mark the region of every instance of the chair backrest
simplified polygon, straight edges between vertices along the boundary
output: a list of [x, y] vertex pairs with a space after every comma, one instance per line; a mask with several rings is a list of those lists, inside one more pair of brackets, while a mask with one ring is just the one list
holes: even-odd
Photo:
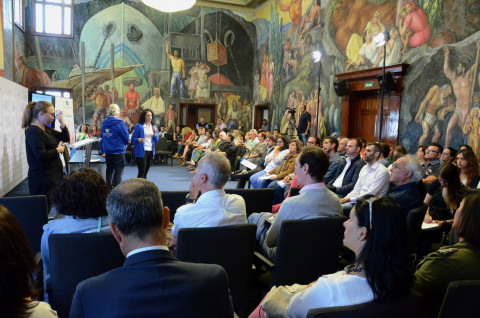
[[30, 195], [32, 196], [10, 197], [6, 197], [0, 198], [0, 204], [6, 207], [16, 218], [26, 235], [34, 256], [40, 251], [41, 239], [43, 232], [43, 227], [48, 221], [47, 200], [46, 196], [40, 195]]
[[300, 193], [301, 187], [291, 187], [290, 192], [290, 197], [292, 197], [298, 195]]
[[170, 222], [173, 222], [176, 211], [179, 207], [185, 204], [186, 204], [186, 195], [190, 192], [186, 191], [162, 191], [161, 194], [164, 208], [166, 205], [170, 210]]
[[328, 217], [305, 220], [286, 220], [282, 222], [277, 248], [272, 279], [272, 286], [286, 285], [291, 285], [295, 283], [304, 284], [310, 283], [317, 279], [322, 275], [336, 272], [344, 233], [343, 222], [347, 219], [343, 217]]
[[328, 307], [324, 308], [310, 309], [308, 312], [307, 318], [355, 318], [359, 317], [366, 318], [378, 318], [382, 317], [395, 318], [403, 318], [407, 317], [412, 318], [418, 317], [420, 309], [422, 296], [413, 293], [409, 295], [395, 300], [384, 302], [376, 302], [374, 301], [362, 304], [348, 306]]
[[226, 270], [229, 280], [230, 290], [235, 307], [248, 307], [254, 249], [256, 242], [256, 225], [252, 224], [243, 224], [238, 225], [219, 227], [197, 228], [187, 228], [179, 230], [176, 255], [179, 260], [189, 262], [200, 263], [217, 264], [221, 266]]
[[49, 302], [53, 308], [57, 311], [59, 317], [68, 317], [74, 293], [77, 285], [84, 280], [101, 274], [115, 268], [121, 267], [125, 259], [113, 235], [109, 232], [82, 234], [78, 233], [70, 234], [51, 234], [49, 237], [50, 267], [51, 281], [50, 287]]
[[466, 280], [462, 281], [451, 281], [448, 287], [439, 313], [438, 318], [476, 317], [480, 317], [480, 303], [478, 300], [480, 293], [480, 280]]
[[159, 142], [155, 143], [155, 150], [158, 151], [169, 151], [168, 148], [168, 142], [167, 138], [163, 137], [159, 137], [158, 141]]
[[245, 199], [247, 217], [251, 214], [255, 212], [272, 212], [272, 203], [274, 194], [274, 190], [270, 188], [265, 188], [263, 189], [225, 189], [225, 192], [229, 194], [236, 194], [241, 196]]
[[416, 249], [417, 243], [420, 236], [422, 230], [421, 228], [428, 206], [424, 204], [410, 211], [407, 216], [407, 233], [408, 245], [410, 253], [414, 253]]

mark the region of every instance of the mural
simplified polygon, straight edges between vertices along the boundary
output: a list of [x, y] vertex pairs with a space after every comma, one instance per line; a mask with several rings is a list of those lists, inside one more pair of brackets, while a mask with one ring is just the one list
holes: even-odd
[[4, 32], [4, 20], [3, 15], [4, 17], [3, 8], [3, 1], [0, 1], [0, 28], [1, 26], [0, 33], [0, 76], [4, 76], [5, 62], [5, 51]]

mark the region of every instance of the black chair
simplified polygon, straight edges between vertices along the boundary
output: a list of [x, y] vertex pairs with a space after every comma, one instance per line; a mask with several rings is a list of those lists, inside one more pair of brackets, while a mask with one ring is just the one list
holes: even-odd
[[164, 205], [170, 209], [170, 213], [169, 218], [170, 218], [170, 222], [173, 222], [176, 211], [179, 207], [185, 204], [186, 204], [186, 195], [190, 192], [188, 191], [162, 191], [161, 194], [163, 203], [163, 207]]
[[480, 317], [480, 303], [477, 298], [480, 294], [480, 280], [465, 280], [463, 281], [456, 281], [450, 282], [447, 290], [439, 313], [438, 318], [475, 317]]
[[274, 194], [274, 190], [270, 188], [265, 188], [263, 189], [225, 189], [225, 192], [229, 194], [236, 194], [241, 196], [245, 199], [247, 217], [251, 214], [255, 212], [272, 212], [272, 203]]
[[274, 264], [270, 262], [258, 253], [254, 254], [258, 257], [272, 269], [272, 273], [271, 286], [292, 285], [296, 283], [301, 284], [308, 284], [316, 280], [322, 275], [336, 272], [338, 266], [344, 231], [343, 224], [347, 218], [343, 217], [328, 217], [305, 220], [286, 220], [282, 222]]
[[299, 187], [292, 187], [290, 190], [290, 197], [292, 197], [298, 195], [299, 195], [301, 188]]
[[252, 309], [249, 304], [249, 296], [252, 277], [252, 269], [253, 255], [256, 242], [256, 225], [252, 224], [237, 225], [220, 227], [198, 228], [187, 228], [179, 230], [176, 256], [179, 260], [187, 262], [215, 264], [221, 265], [226, 271], [228, 275], [230, 290], [236, 311], [241, 317], [248, 316]]
[[[348, 306], [328, 307], [324, 308], [310, 309], [308, 312], [307, 318], [355, 318], [359, 317], [366, 318], [414, 318], [419, 317], [421, 302], [422, 297], [418, 294], [412, 294], [395, 300], [384, 302], [376, 302], [374, 301], [362, 304]], [[465, 316], [455, 316], [458, 317], [467, 317]]]
[[168, 158], [170, 158], [170, 163], [171, 167], [173, 165], [172, 150], [168, 150], [168, 142], [167, 138], [162, 137], [161, 136], [156, 144], [155, 142], [155, 150], [154, 159], [158, 159], [158, 156], [165, 156], [168, 163]]
[[6, 207], [16, 218], [26, 235], [33, 253], [36, 255], [40, 252], [41, 246], [41, 239], [43, 232], [43, 227], [48, 221], [47, 199], [46, 196], [40, 195], [30, 195], [32, 196], [10, 197], [6, 197], [0, 198], [0, 204]]
[[[135, 161], [134, 149], [134, 145], [133, 143], [129, 143], [127, 146], [126, 150], [125, 157], [127, 164], [132, 165]], [[93, 150], [93, 147], [92, 148]]]
[[125, 258], [121, 251], [117, 242], [111, 233], [107, 232], [81, 234], [77, 233], [71, 234], [52, 234], [49, 236], [50, 268], [51, 282], [47, 287], [47, 291], [49, 295], [49, 302], [53, 308], [57, 311], [59, 317], [68, 317], [73, 297], [77, 284], [88, 278], [96, 276], [115, 268], [122, 267]]
[[407, 216], [407, 237], [409, 250], [411, 254], [415, 254], [417, 250], [417, 244], [422, 231], [422, 225], [426, 212], [428, 208], [428, 205], [422, 204], [422, 205], [410, 211]]

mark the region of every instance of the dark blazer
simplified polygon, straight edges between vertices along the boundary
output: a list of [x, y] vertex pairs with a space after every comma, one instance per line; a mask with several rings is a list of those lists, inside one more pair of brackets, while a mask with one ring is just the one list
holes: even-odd
[[208, 264], [197, 264], [182, 262], [174, 258], [168, 251], [158, 250], [139, 252], [127, 258], [123, 266], [98, 276], [85, 280], [78, 285], [72, 302], [70, 317], [93, 317], [97, 318], [106, 317], [112, 318], [117, 317], [176, 317], [233, 317], [233, 309], [228, 287], [228, 279], [225, 271], [221, 266]]
[[[352, 191], [358, 179], [360, 171], [366, 163], [362, 160], [360, 155], [353, 159], [351, 164], [345, 174], [341, 187], [336, 189], [336, 192], [341, 198]], [[345, 160], [342, 165], [339, 166], [334, 176], [326, 186], [332, 186], [335, 181], [342, 172], [344, 168], [347, 163], [347, 160]]]

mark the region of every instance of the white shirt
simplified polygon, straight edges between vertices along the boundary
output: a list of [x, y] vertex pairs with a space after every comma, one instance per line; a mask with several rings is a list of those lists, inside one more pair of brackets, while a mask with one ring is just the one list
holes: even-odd
[[127, 258], [135, 254], [140, 253], [145, 251], [156, 250], [160, 250], [169, 251], [169, 248], [166, 246], [159, 245], [157, 246], [152, 246], [141, 248], [135, 249], [129, 252], [126, 257]]
[[[343, 184], [343, 180], [346, 173], [346, 172], [351, 165], [351, 160], [348, 156], [346, 159], [346, 164], [342, 172], [337, 178], [333, 184], [334, 187], [336, 188], [340, 188]], [[359, 160], [361, 160], [360, 158]]]
[[226, 194], [223, 188], [206, 192], [199, 197], [196, 203], [189, 203], [178, 208], [175, 214], [172, 230], [172, 236], [178, 237], [178, 231], [182, 228], [189, 228], [210, 227], [243, 224], [247, 224], [245, 200], [240, 196], [233, 194]]
[[354, 275], [349, 275], [343, 270], [333, 274], [325, 275], [319, 278], [315, 284], [296, 294], [291, 299], [287, 308], [287, 315], [292, 318], [301, 317], [306, 317], [309, 309], [329, 307], [355, 305], [372, 301], [375, 298], [373, 292], [365, 277]]
[[151, 123], [150, 125], [143, 124], [145, 139], [144, 138], [144, 143], [145, 151], [152, 151], [152, 138], [154, 134], [153, 131]]
[[363, 167], [360, 172], [359, 177], [353, 189], [350, 193], [345, 196], [350, 199], [350, 202], [354, 202], [365, 195], [370, 194], [374, 196], [383, 195], [387, 193], [389, 186], [389, 182], [390, 176], [386, 167], [382, 165], [379, 161], [370, 166], [368, 164]]
[[[268, 172], [267, 173], [271, 171], [278, 166], [283, 159], [288, 155], [289, 151], [289, 149], [284, 149], [286, 150], [280, 151], [275, 157], [274, 155], [274, 151], [267, 155], [265, 159], [265, 167], [264, 171]], [[272, 158], [272, 160], [268, 162], [267, 161], [268, 158]]]
[[32, 301], [32, 305], [36, 303], [36, 305], [32, 310], [28, 311], [29, 315], [28, 318], [51, 318], [58, 317], [57, 312], [51, 308], [49, 304], [45, 302], [39, 301]]

